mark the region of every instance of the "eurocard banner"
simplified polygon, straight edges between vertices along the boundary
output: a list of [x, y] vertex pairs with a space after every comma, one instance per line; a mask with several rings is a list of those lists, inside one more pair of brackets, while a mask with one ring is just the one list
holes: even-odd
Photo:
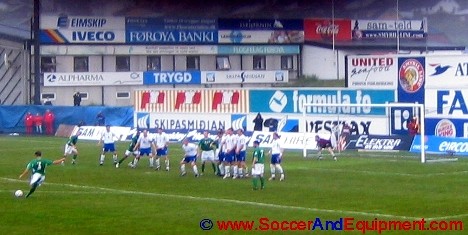
[[346, 86], [350, 88], [361, 89], [396, 89], [398, 82], [397, 78], [398, 64], [397, 56], [385, 55], [354, 55], [352, 56], [347, 56], [345, 61], [346, 65]]
[[[426, 153], [439, 154], [448, 156], [452, 155], [463, 156], [468, 156], [468, 139], [466, 138], [449, 137], [435, 136], [429, 135], [425, 137], [425, 144], [426, 142], [425, 149]], [[414, 139], [409, 152], [413, 152], [420, 153], [421, 151], [421, 136], [417, 135]]]
[[44, 86], [118, 86], [139, 85], [143, 84], [143, 72], [84, 72], [82, 73], [44, 73]]

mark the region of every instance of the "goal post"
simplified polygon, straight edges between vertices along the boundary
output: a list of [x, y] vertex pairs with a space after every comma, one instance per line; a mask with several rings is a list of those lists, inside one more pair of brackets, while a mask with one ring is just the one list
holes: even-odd
[[[425, 112], [423, 104], [415, 103], [395, 103], [373, 104], [347, 104], [341, 103], [339, 104], [335, 103], [331, 104], [325, 103], [306, 103], [302, 105], [302, 117], [304, 122], [306, 122], [308, 115], [332, 115], [339, 118], [348, 114], [353, 116], [353, 113], [366, 113], [375, 108], [381, 109], [385, 109], [383, 115], [387, 115], [386, 118], [390, 119], [389, 115], [391, 108], [409, 108], [413, 110], [419, 117], [419, 126], [420, 134], [422, 138], [419, 138], [421, 147], [420, 158], [421, 163], [426, 163], [426, 156], [425, 143], [426, 139], [424, 138], [425, 134]], [[307, 141], [304, 141], [303, 156], [307, 158]], [[304, 130], [304, 140], [306, 139], [306, 134], [311, 134]], [[362, 110], [367, 112], [361, 112]]]

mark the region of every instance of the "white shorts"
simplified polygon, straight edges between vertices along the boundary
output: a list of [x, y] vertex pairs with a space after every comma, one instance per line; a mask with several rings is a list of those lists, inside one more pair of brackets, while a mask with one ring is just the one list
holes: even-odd
[[132, 154], [136, 156], [137, 155], [139, 155], [139, 151], [138, 150], [134, 151], [132, 151], [126, 150], [125, 153], [126, 156], [130, 156]]
[[73, 153], [76, 153], [77, 152], [75, 147], [73, 146], [71, 146], [67, 144], [66, 143], [65, 148], [64, 155], [69, 155]]
[[214, 158], [214, 151], [212, 150], [208, 151], [202, 151], [201, 154], [201, 159], [202, 163], [204, 161], [212, 161], [216, 160]]
[[255, 163], [252, 169], [252, 175], [263, 175], [264, 173], [264, 164], [260, 163], [256, 163], [256, 165]]
[[32, 185], [37, 182], [39, 186], [43, 183], [45, 179], [45, 175], [43, 175], [39, 173], [34, 173], [31, 177], [30, 181], [30, 185]]

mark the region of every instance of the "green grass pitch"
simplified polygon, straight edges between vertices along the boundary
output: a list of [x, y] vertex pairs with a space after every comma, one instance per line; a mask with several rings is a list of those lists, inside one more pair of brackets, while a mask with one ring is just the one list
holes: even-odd
[[[141, 159], [138, 169], [127, 168], [127, 161], [117, 170], [112, 163], [112, 157], [108, 155], [104, 166], [98, 166], [100, 148], [95, 141], [78, 141], [78, 148], [80, 153], [77, 165], [71, 165], [69, 159], [64, 166], [59, 165], [49, 166], [45, 183], [29, 198], [14, 198], [14, 190], [20, 189], [27, 193], [30, 187], [26, 178], [18, 181], [18, 177], [32, 157], [35, 150], [42, 150], [44, 158], [55, 160], [63, 154], [64, 138], [44, 137], [0, 136], [0, 230], [1, 234], [198, 234], [270, 234], [333, 234], [333, 231], [259, 231], [259, 218], [267, 218], [273, 230], [276, 221], [327, 221], [335, 221], [345, 217], [368, 221], [377, 220], [415, 220], [423, 218], [433, 221], [462, 220], [465, 231], [451, 232], [447, 234], [466, 234], [468, 218], [468, 159], [461, 157], [457, 162], [422, 164], [417, 156], [410, 157], [408, 153], [390, 153], [386, 154], [346, 152], [340, 154], [337, 163], [325, 152], [325, 160], [319, 161], [314, 158], [303, 158], [300, 152], [286, 150], [282, 164], [286, 175], [285, 182], [267, 181], [265, 190], [253, 191], [251, 179], [222, 179], [212, 174], [211, 166], [207, 166], [205, 175], [195, 179], [189, 166], [185, 177], [180, 177], [178, 164], [182, 156], [180, 144], [170, 145], [171, 170], [167, 172], [150, 170], [147, 159]], [[254, 231], [220, 231], [216, 221], [255, 221]], [[199, 227], [202, 219], [211, 219], [215, 225], [211, 231], [204, 231]], [[384, 232], [384, 234], [427, 234], [427, 232], [401, 231]], [[117, 146], [120, 159], [128, 143], [120, 141]], [[270, 177], [268, 163], [265, 168], [266, 177]], [[248, 160], [249, 166], [251, 161], [250, 150]], [[365, 234], [377, 234], [370, 230]], [[432, 235], [446, 232], [431, 232]], [[350, 234], [361, 234], [360, 230]]]

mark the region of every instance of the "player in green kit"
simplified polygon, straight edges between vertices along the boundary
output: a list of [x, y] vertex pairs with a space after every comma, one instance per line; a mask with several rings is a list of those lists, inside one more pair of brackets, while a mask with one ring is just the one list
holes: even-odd
[[213, 139], [209, 137], [209, 133], [206, 129], [204, 132], [204, 138], [200, 140], [198, 145], [199, 147], [199, 151], [198, 156], [201, 156], [202, 165], [201, 168], [201, 174], [203, 175], [205, 168], [205, 163], [207, 162], [211, 162], [212, 167], [215, 174], [216, 174], [216, 170], [215, 159], [214, 149], [216, 148], [216, 144]]
[[253, 154], [252, 171], [252, 175], [253, 189], [256, 190], [258, 189], [258, 181], [260, 178], [261, 188], [263, 190], [265, 186], [265, 182], [263, 174], [264, 174], [264, 162], [265, 164], [264, 150], [259, 147], [259, 141], [254, 141], [253, 143], [254, 149], [255, 147]]
[[129, 145], [129, 146], [125, 152], [124, 157], [117, 163], [116, 163], [115, 167], [118, 168], [119, 168], [120, 164], [126, 159], [130, 156], [130, 154], [134, 155], [134, 156], [138, 155], [138, 150], [134, 150], [135, 147], [138, 141], [140, 135], [140, 131], [137, 130], [137, 131], [134, 136], [133, 136]]
[[65, 146], [65, 150], [63, 156], [65, 158], [69, 155], [73, 154], [72, 160], [72, 164], [75, 164], [78, 155], [78, 151], [76, 146], [78, 139], [78, 138], [82, 131], [78, 130], [75, 135], [70, 136], [70, 137]]
[[36, 151], [35, 154], [36, 159], [33, 160], [29, 162], [26, 168], [23, 173], [19, 176], [20, 179], [30, 171], [31, 171], [31, 173], [30, 184], [31, 188], [29, 192], [26, 196], [26, 198], [30, 196], [36, 189], [39, 186], [44, 182], [45, 178], [45, 170], [47, 166], [54, 164], [61, 164], [64, 160], [65, 162], [65, 157], [62, 158], [54, 161], [49, 160], [45, 159], [42, 159], [42, 155], [41, 151]]

